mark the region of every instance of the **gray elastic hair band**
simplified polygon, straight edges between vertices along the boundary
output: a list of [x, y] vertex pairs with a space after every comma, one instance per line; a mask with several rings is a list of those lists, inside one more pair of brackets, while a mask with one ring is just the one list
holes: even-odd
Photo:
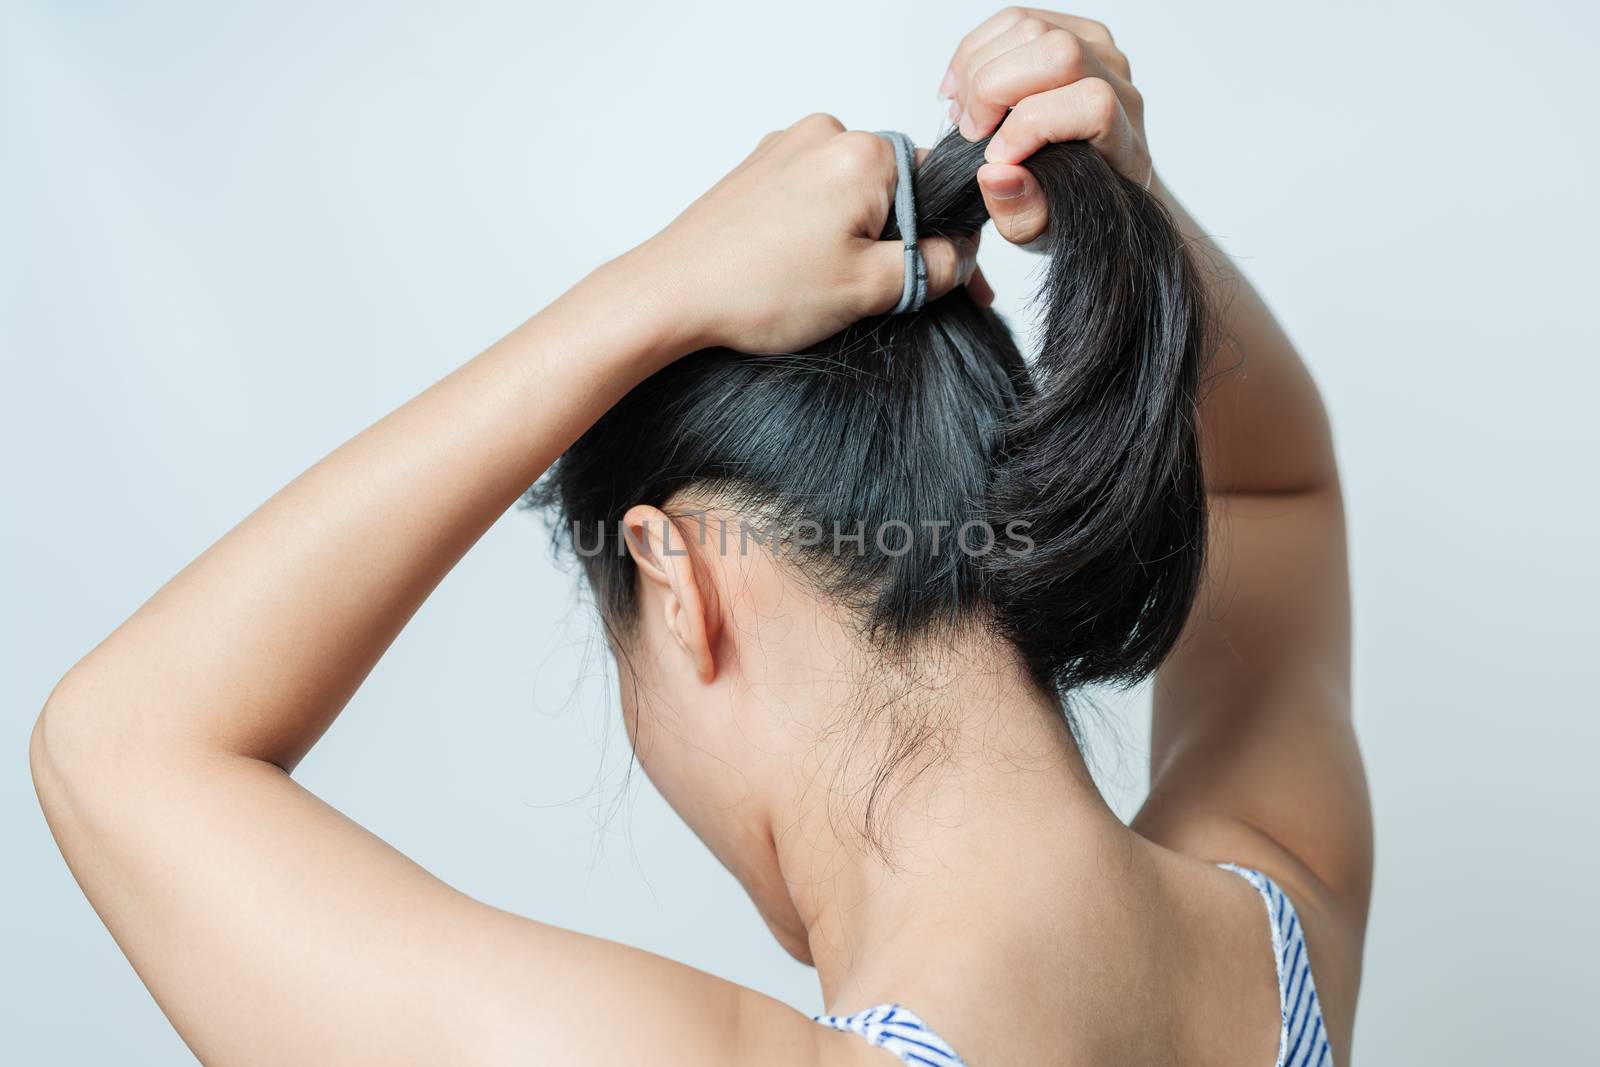
[[925, 260], [917, 243], [917, 230], [913, 180], [915, 168], [915, 145], [910, 137], [898, 131], [876, 131], [878, 136], [888, 141], [894, 147], [897, 176], [894, 203], [896, 221], [904, 247], [904, 279], [901, 299], [891, 314], [916, 312], [923, 306], [927, 293], [927, 272]]

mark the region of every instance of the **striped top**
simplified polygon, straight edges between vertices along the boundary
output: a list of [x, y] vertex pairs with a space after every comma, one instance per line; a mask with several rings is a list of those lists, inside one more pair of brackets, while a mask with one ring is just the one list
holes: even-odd
[[819, 1015], [814, 1017], [818, 1022], [837, 1030], [857, 1033], [871, 1043], [894, 1053], [905, 1063], [927, 1067], [968, 1067], [951, 1047], [912, 1012], [898, 1004], [885, 1004], [848, 1016]]
[[1254, 886], [1265, 902], [1270, 925], [1280, 993], [1281, 1030], [1276, 1067], [1326, 1067], [1332, 1060], [1322, 1012], [1311, 971], [1304, 933], [1293, 904], [1278, 886], [1261, 871], [1223, 863], [1222, 868], [1236, 873]]
[[[1270, 878], [1258, 870], [1222, 863], [1221, 868], [1235, 873], [1253, 885], [1266, 905], [1279, 988], [1280, 1012], [1280, 1036], [1275, 1067], [1329, 1067], [1331, 1055], [1299, 919], [1291, 901]], [[853, 1032], [896, 1055], [903, 1063], [925, 1067], [967, 1067], [966, 1062], [914, 1013], [897, 1004], [883, 1004], [849, 1016], [815, 1015], [816, 1021], [835, 1030]]]

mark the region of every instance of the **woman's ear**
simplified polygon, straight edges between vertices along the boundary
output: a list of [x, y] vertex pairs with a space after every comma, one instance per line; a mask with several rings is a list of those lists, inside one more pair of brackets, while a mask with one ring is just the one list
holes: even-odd
[[657, 507], [636, 504], [623, 517], [623, 536], [643, 582], [652, 583], [661, 597], [664, 624], [689, 659], [700, 682], [710, 684], [716, 677], [715, 645], [720, 633], [720, 609], [713, 581], [702, 558], [691, 550], [692, 536]]

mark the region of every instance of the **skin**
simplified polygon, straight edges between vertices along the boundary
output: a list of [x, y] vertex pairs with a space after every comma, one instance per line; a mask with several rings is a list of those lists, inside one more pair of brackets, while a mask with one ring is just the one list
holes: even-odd
[[[1030, 685], [1013, 649], [976, 633], [938, 634], [908, 663], [870, 662], [841, 613], [771, 555], [687, 551], [686, 521], [643, 506], [629, 512], [642, 604], [623, 669], [624, 715], [646, 773], [754, 898], [780, 942], [816, 967], [831, 1012], [897, 999], [919, 1012], [974, 1063], [1158, 1063], [1272, 1063], [1277, 1037], [1276, 985], [1259, 897], [1214, 861], [1256, 865], [1280, 881], [1301, 909], [1337, 1059], [1348, 1062], [1372, 862], [1367, 797], [1349, 713], [1349, 613], [1342, 511], [1326, 416], [1303, 365], [1258, 296], [1221, 256], [1209, 252], [1228, 339], [1202, 418], [1216, 518], [1210, 574], [1183, 643], [1157, 676], [1150, 802], [1129, 827], [1106, 808], [1052, 702]], [[41, 806], [77, 880], [177, 1030], [206, 1064], [885, 1064], [889, 1055], [750, 990], [650, 954], [506, 913], [456, 892], [299, 786], [290, 775], [435, 585], [547, 465], [629, 388], [671, 360], [712, 343], [758, 352], [796, 349], [897, 301], [902, 277], [899, 244], [875, 240], [890, 212], [893, 158], [883, 142], [815, 115], [775, 134], [661, 234], [591, 275], [501, 341], [307, 470], [187, 567], [61, 679], [40, 716], [29, 751]], [[1024, 161], [1044, 139], [1089, 139], [1123, 174], [1150, 185], [1204, 250], [1200, 231], [1154, 178], [1126, 62], [1099, 24], [1046, 12], [1007, 8], [962, 40], [943, 85], [968, 137], [1001, 129], [979, 178], [1002, 236], [1025, 243], [1039, 236], [1045, 210]], [[918, 708], [937, 716], [938, 756], [897, 781], [885, 823], [889, 857], [861, 847], [855, 806], [905, 685], [915, 682]], [[926, 242], [934, 294], [974, 279], [973, 247]]]

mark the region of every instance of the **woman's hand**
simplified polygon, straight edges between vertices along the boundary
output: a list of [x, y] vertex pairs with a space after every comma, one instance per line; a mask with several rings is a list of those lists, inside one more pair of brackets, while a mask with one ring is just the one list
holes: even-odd
[[[766, 136], [745, 160], [659, 234], [625, 257], [664, 279], [691, 348], [719, 345], [752, 353], [792, 352], [822, 339], [867, 316], [890, 311], [901, 298], [904, 260], [901, 242], [878, 240], [892, 210], [897, 173], [891, 144], [869, 132], [847, 130], [832, 116], [817, 114]], [[920, 242], [927, 267], [930, 300], [969, 280], [975, 268], [976, 242], [929, 238]]]
[[1121, 174], [1148, 188], [1154, 173], [1144, 133], [1142, 97], [1132, 85], [1129, 64], [1104, 25], [1087, 19], [1038, 9], [1008, 7], [978, 26], [960, 42], [939, 91], [952, 99], [951, 116], [969, 141], [993, 134], [977, 177], [996, 229], [1011, 242], [1028, 243], [1043, 235], [1047, 220], [1047, 203], [1033, 176], [1021, 164], [1047, 142], [1088, 141]]

